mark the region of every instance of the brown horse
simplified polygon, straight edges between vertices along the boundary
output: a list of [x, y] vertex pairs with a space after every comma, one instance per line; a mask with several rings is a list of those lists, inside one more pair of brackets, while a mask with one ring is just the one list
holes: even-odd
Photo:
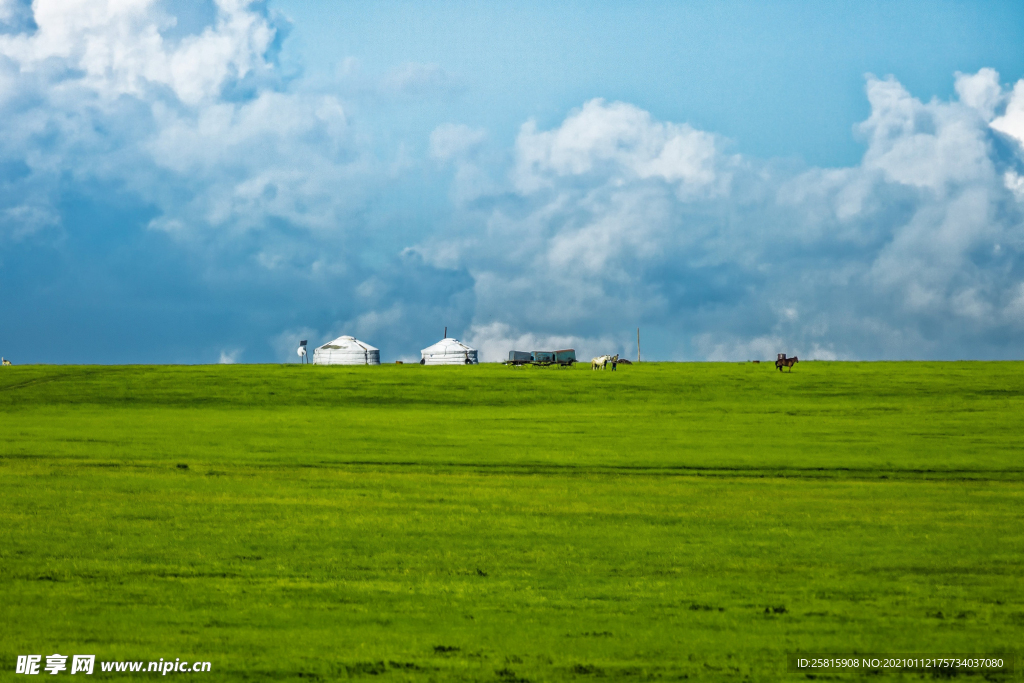
[[782, 372], [782, 367], [788, 367], [791, 371], [793, 366], [798, 362], [798, 358], [796, 356], [789, 358], [786, 357], [785, 354], [780, 354], [775, 364], [779, 371]]

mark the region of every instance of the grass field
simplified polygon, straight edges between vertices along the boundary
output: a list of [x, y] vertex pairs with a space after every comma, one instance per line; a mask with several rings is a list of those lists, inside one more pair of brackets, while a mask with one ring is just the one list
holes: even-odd
[[782, 375], [766, 364], [642, 364], [617, 371], [399, 366], [7, 367], [0, 370], [0, 653], [6, 678], [18, 654], [97, 654], [97, 660], [199, 659], [213, 662], [203, 680], [553, 681], [560, 680], [803, 680], [786, 672], [786, 652], [971, 653], [1018, 652], [1024, 642], [1024, 363], [808, 363]]

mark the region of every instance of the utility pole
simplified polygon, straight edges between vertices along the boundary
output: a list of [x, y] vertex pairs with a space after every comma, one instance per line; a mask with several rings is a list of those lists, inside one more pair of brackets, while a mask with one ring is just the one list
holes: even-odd
[[443, 338], [447, 338], [447, 327], [445, 326], [444, 330], [444, 334]]
[[640, 363], [640, 329], [638, 326], [637, 331], [637, 347], [638, 351], [637, 356], [637, 363]]

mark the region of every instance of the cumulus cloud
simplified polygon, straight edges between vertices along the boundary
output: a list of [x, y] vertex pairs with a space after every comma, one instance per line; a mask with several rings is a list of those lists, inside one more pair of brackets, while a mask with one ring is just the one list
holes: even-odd
[[742, 360], [784, 352], [819, 358], [909, 358], [1019, 355], [1023, 320], [1016, 314], [1024, 273], [1024, 222], [1021, 209], [1019, 157], [999, 153], [999, 134], [1015, 137], [1019, 84], [1008, 94], [991, 69], [957, 76], [958, 100], [921, 102], [892, 77], [866, 79], [871, 115], [856, 129], [868, 145], [861, 164], [850, 168], [787, 170], [768, 162], [728, 154], [717, 137], [682, 124], [660, 122], [631, 104], [593, 100], [545, 132], [529, 121], [520, 132], [507, 189], [472, 207], [471, 225], [422, 246], [423, 253], [445, 263], [463, 265], [474, 277], [480, 345], [509, 346], [530, 330], [526, 339], [587, 339], [641, 325], [655, 330], [664, 357]]
[[989, 181], [993, 168], [990, 160], [987, 128], [955, 106], [937, 102], [923, 103], [913, 97], [892, 77], [882, 81], [870, 77], [867, 90], [872, 109], [871, 117], [859, 127], [868, 139], [868, 149], [863, 162], [864, 169], [883, 171], [889, 181], [940, 191], [951, 185], [956, 186], [979, 179]]
[[973, 74], [964, 74], [959, 72], [955, 73], [955, 87], [960, 103], [977, 110], [985, 121], [991, 121], [998, 106], [1004, 101], [1005, 97], [997, 72], [990, 68], [984, 68]]
[[[151, 193], [164, 210], [153, 227], [189, 225], [246, 228], [259, 227], [275, 219], [310, 229], [334, 230], [352, 206], [366, 163], [348, 143], [348, 126], [343, 106], [336, 98], [325, 95], [294, 94], [268, 91], [242, 103], [219, 103], [187, 114], [166, 106], [153, 107], [157, 131], [144, 143], [156, 173], [171, 173], [180, 179], [180, 189], [187, 192], [188, 200], [154, 193], [148, 178], [138, 189], [140, 193]], [[351, 189], [346, 193], [337, 192], [342, 185]]]
[[454, 85], [449, 75], [438, 64], [428, 64], [408, 62], [388, 72], [381, 81], [380, 86], [381, 91], [386, 94], [419, 95], [449, 92], [454, 89]]
[[26, 171], [12, 181], [16, 189], [6, 197], [31, 197], [33, 211], [20, 211], [38, 223], [48, 221], [46, 206], [59, 204], [61, 179], [72, 176], [81, 188], [92, 183], [126, 192], [159, 210], [149, 225], [184, 238], [208, 238], [209, 228], [234, 231], [285, 225], [333, 232], [359, 207], [365, 196], [359, 193], [375, 170], [368, 168], [367, 149], [354, 141], [344, 107], [336, 95], [308, 92], [283, 79], [272, 58], [280, 21], [245, 0], [219, 0], [211, 6], [209, 22], [182, 33], [179, 18], [168, 13], [164, 3], [147, 0], [112, 2], [38, 0], [32, 7], [33, 29], [0, 35], [0, 112], [7, 120], [0, 144], [0, 156], [23, 164]]
[[[0, 0], [0, 264], [9, 269], [14, 251], [76, 244], [84, 263], [102, 250], [120, 268], [137, 242], [157, 266], [166, 252], [178, 258], [179, 272], [163, 273], [150, 300], [166, 311], [165, 291], [181, 289], [180, 309], [202, 308], [212, 292], [236, 304], [235, 324], [261, 330], [258, 342], [240, 332], [208, 348], [247, 349], [247, 357], [292, 358], [294, 337], [351, 333], [381, 347], [385, 357], [412, 357], [447, 326], [496, 361], [514, 347], [576, 347], [582, 356], [633, 351], [635, 327], [642, 327], [654, 358], [741, 360], [781, 352], [813, 358], [1019, 357], [1024, 296], [1024, 80], [1007, 88], [992, 68], [955, 76], [955, 98], [919, 100], [893, 77], [866, 79], [870, 116], [855, 128], [866, 149], [860, 163], [844, 168], [802, 168], [741, 155], [714, 132], [658, 118], [630, 103], [593, 99], [548, 129], [527, 120], [510, 149], [501, 149], [486, 131], [456, 122], [435, 124], [429, 139], [396, 140], [397, 152], [384, 159], [374, 141], [374, 122], [339, 92], [284, 73], [275, 59], [287, 23], [262, 4], [238, 0], [175, 4], [165, 0], [37, 0], [32, 4]], [[408, 63], [368, 86], [378, 107], [399, 106], [452, 90], [453, 79], [436, 64]]]
[[1004, 114], [992, 122], [991, 127], [1015, 140], [1018, 144], [1024, 146], [1024, 79], [1016, 83], [1010, 96]]
[[[77, 81], [109, 99], [125, 94], [140, 95], [150, 88], [168, 87], [183, 103], [194, 104], [219, 94], [227, 79], [239, 79], [270, 68], [263, 57], [274, 38], [275, 31], [265, 18], [249, 10], [249, 3], [238, 0], [218, 0], [215, 25], [173, 43], [164, 38], [162, 31], [172, 28], [177, 21], [152, 0], [120, 2], [85, 0], [37, 0], [32, 6], [35, 31], [0, 36], [0, 53], [13, 60], [24, 73], [37, 73], [50, 69], [54, 60], [78, 71]], [[8, 7], [1, 15], [11, 16], [14, 12]]]
[[487, 130], [449, 123], [437, 127], [431, 132], [429, 150], [431, 156], [441, 167], [454, 167], [454, 176], [451, 183], [450, 197], [457, 206], [462, 206], [480, 197], [502, 190], [489, 171], [489, 167], [500, 166], [493, 158], [489, 158], [483, 149], [487, 136]]
[[486, 138], [486, 131], [472, 128], [463, 124], [449, 124], [438, 126], [430, 135], [430, 153], [433, 158], [439, 161], [444, 162], [463, 156], [481, 144]]
[[[59, 272], [80, 290], [116, 276], [97, 276], [98, 258], [119, 258], [143, 241], [147, 246], [137, 257], [147, 259], [158, 278], [179, 280], [177, 295], [190, 298], [170, 304], [163, 293], [150, 296], [159, 316], [190, 308], [203, 311], [213, 297], [231, 310], [225, 316], [258, 331], [260, 349], [248, 353], [282, 358], [281, 335], [306, 327], [325, 330], [379, 317], [377, 298], [345, 296], [371, 278], [391, 275], [406, 243], [388, 238], [392, 225], [368, 208], [398, 182], [411, 161], [380, 159], [369, 129], [355, 127], [339, 93], [284, 73], [275, 57], [288, 24], [264, 4], [240, 0], [188, 3], [153, 0], [111, 2], [38, 0], [33, 4], [4, 2], [0, 12], [0, 247], [24, 255], [45, 242], [51, 247], [50, 264], [63, 260], [71, 266]], [[441, 285], [428, 305], [414, 305], [408, 296], [395, 296], [404, 324], [443, 309], [459, 320], [468, 288]], [[391, 90], [411, 95], [447, 80], [437, 67], [407, 65], [389, 76]], [[420, 263], [410, 267], [414, 290], [451, 280], [453, 272]], [[122, 282], [128, 290], [147, 289], [146, 282]], [[232, 340], [246, 334], [224, 328], [220, 333]]]
[[554, 131], [538, 131], [533, 120], [524, 124], [517, 141], [516, 187], [520, 192], [529, 193], [554, 185], [559, 178], [609, 173], [621, 178], [660, 179], [676, 184], [680, 191], [702, 190], [723, 177], [715, 172], [715, 162], [721, 161], [713, 135], [693, 129], [688, 125], [653, 121], [649, 113], [629, 104], [619, 102], [607, 103], [599, 98], [585, 104], [581, 110], [574, 112]]

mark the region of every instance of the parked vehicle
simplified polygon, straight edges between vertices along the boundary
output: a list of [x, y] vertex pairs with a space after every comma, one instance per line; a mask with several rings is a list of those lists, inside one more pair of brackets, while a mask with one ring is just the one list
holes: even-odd
[[575, 351], [574, 349], [555, 350], [555, 357], [554, 362], [562, 366], [570, 366], [577, 362]]
[[577, 362], [575, 351], [574, 349], [564, 349], [550, 352], [548, 351], [534, 351], [530, 352], [518, 351], [510, 351], [508, 360], [504, 363], [512, 366], [533, 365], [545, 366], [556, 365], [562, 367], [570, 367]]

